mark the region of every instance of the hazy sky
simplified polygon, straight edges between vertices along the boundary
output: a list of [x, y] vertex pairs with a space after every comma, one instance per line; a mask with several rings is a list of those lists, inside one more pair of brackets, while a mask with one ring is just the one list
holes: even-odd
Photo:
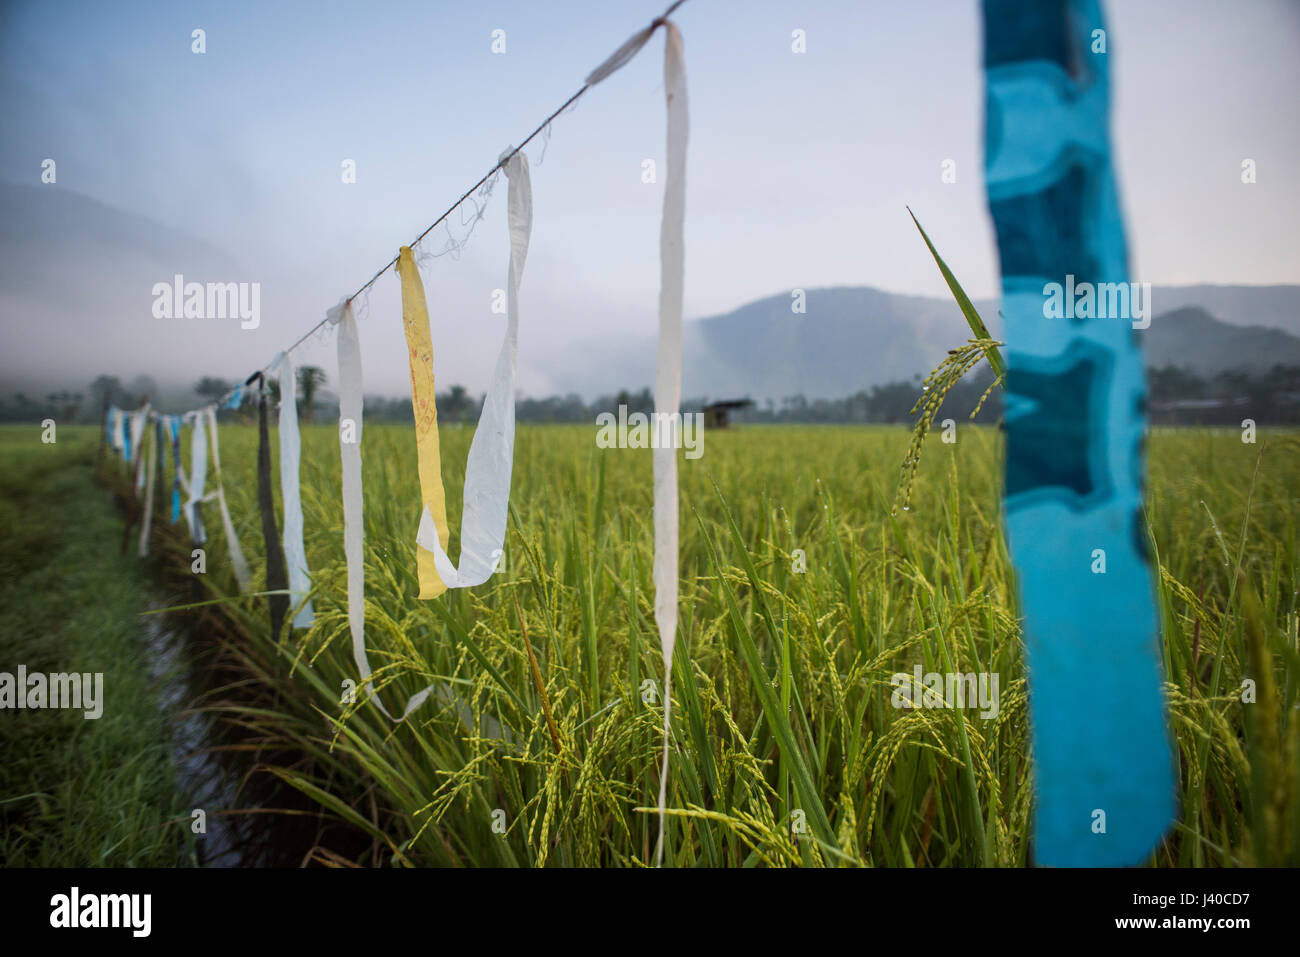
[[[165, 254], [127, 268], [112, 260], [58, 263], [68, 286], [104, 289], [102, 310], [43, 279], [39, 296], [6, 272], [0, 314], [9, 347], [0, 374], [60, 369], [76, 377], [104, 371], [188, 382], [204, 372], [234, 378], [265, 362], [373, 273], [575, 89], [589, 70], [666, 5], [666, 0], [310, 3], [0, 2], [0, 181], [80, 194], [152, 222], [224, 257], [227, 271], [187, 279], [262, 283], [262, 327], [244, 332], [233, 322], [153, 319], [150, 285], [173, 274]], [[983, 193], [979, 9], [974, 1], [690, 0], [675, 16], [685, 39], [691, 118], [688, 166], [686, 313], [701, 318], [792, 287], [869, 284], [895, 292], [947, 294], [903, 207], [910, 204], [974, 297], [996, 293], [996, 256]], [[1158, 284], [1300, 282], [1300, 123], [1300, 5], [1293, 0], [1111, 0], [1109, 13], [1119, 180], [1129, 226], [1134, 278]], [[657, 241], [662, 184], [642, 184], [642, 160], [664, 161], [663, 38], [657, 35], [635, 60], [556, 121], [550, 141], [529, 146], [535, 204], [533, 242], [521, 290], [520, 387], [532, 394], [568, 390], [553, 369], [579, 362], [586, 343], [653, 335], [658, 281]], [[490, 312], [491, 290], [505, 285], [504, 178], [465, 252], [425, 266], [440, 382], [484, 386], [505, 319]], [[361, 327], [369, 391], [400, 394], [408, 381], [396, 281], [391, 273], [377, 283]], [[301, 357], [334, 369], [333, 343], [318, 343]], [[57, 159], [57, 184], [39, 183], [44, 158]], [[1257, 184], [1241, 184], [1242, 159], [1257, 161]], [[957, 184], [940, 182], [943, 160], [956, 160]], [[357, 183], [340, 182], [344, 159], [356, 160]], [[790, 51], [795, 28], [807, 31], [807, 53]], [[195, 28], [206, 30], [206, 53], [190, 52]], [[440, 229], [420, 248], [436, 253], [448, 238]], [[506, 31], [506, 54], [491, 52], [495, 29]], [[57, 262], [59, 248], [31, 252]]]

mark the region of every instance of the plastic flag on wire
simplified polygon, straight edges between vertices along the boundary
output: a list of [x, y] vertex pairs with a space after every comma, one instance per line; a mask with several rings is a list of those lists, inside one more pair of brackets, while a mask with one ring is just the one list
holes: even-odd
[[[423, 513], [435, 523], [440, 540], [446, 541], [448, 533], [444, 493], [440, 465], [440, 448], [434, 382], [433, 347], [423, 284], [410, 247], [403, 246], [399, 251], [397, 267], [401, 288], [403, 326], [408, 347], [412, 397], [417, 449], [417, 465]], [[433, 553], [424, 548], [417, 548], [418, 599], [433, 599], [447, 589], [438, 573]]]
[[132, 417], [132, 444], [137, 450], [135, 476], [135, 490], [137, 495], [144, 490], [145, 472], [145, 465], [144, 442], [151, 413], [151, 405], [146, 402]]
[[447, 524], [444, 504], [440, 526], [426, 506], [417, 531], [417, 544], [432, 555], [439, 580], [446, 588], [464, 588], [484, 583], [497, 570], [504, 548], [513, 461], [515, 426], [514, 399], [517, 360], [518, 288], [525, 262], [532, 225], [532, 197], [527, 158], [520, 152], [503, 161], [508, 181], [508, 222], [511, 247], [507, 285], [507, 329], [468, 455], [464, 484], [460, 563], [458, 567], [452, 564], [444, 549], [447, 542]]
[[185, 483], [180, 451], [180, 431], [181, 421], [179, 416], [169, 415], [165, 418], [172, 452], [173, 472], [172, 504], [170, 522], [175, 525], [181, 519], [181, 496]]
[[[413, 410], [415, 414], [418, 467], [423, 508], [417, 535], [417, 568], [421, 599], [435, 598], [449, 587], [467, 587], [483, 583], [495, 572], [504, 546], [514, 446], [514, 386], [517, 363], [518, 285], [525, 261], [532, 220], [532, 198], [527, 159], [521, 152], [507, 151], [500, 161], [509, 179], [508, 220], [511, 250], [508, 272], [508, 315], [505, 336], [468, 456], [463, 505], [460, 567], [452, 565], [442, 546], [449, 536], [441, 474], [431, 334], [423, 284], [409, 246], [400, 248], [397, 264], [402, 293], [403, 323], [409, 352]], [[360, 355], [352, 309], [346, 303], [329, 312], [329, 321], [338, 325], [340, 384], [340, 439], [344, 470], [345, 547], [348, 563], [349, 616], [355, 658], [363, 684], [372, 676], [364, 640], [360, 454], [361, 382]], [[440, 687], [430, 685], [409, 698], [401, 716], [402, 720]], [[346, 422], [354, 424], [355, 440], [351, 445], [342, 433]], [[374, 699], [384, 714], [392, 718], [380, 700]]]
[[998, 240], [1008, 347], [1005, 490], [1006, 528], [1018, 581], [1029, 672], [1033, 755], [1036, 763], [1035, 858], [1048, 866], [1136, 866], [1148, 857], [1172, 822], [1175, 809], [1173, 762], [1161, 691], [1158, 628], [1142, 510], [1144, 377], [1139, 347], [1127, 317], [1083, 319], [1045, 318], [1045, 284], [1129, 282], [1125, 237], [1112, 170], [1108, 128], [1109, 56], [1090, 50], [1093, 31], [1105, 29], [1096, 0], [1027, 3], [987, 0], [983, 4], [987, 97], [986, 174], [988, 201]]
[[[339, 429], [344, 517], [344, 548], [347, 571], [348, 618], [354, 657], [362, 684], [370, 692], [369, 683], [372, 674], [365, 648], [364, 549], [364, 530], [361, 449], [363, 425], [363, 396], [361, 355], [355, 317], [350, 303], [346, 301], [328, 312], [329, 321], [337, 327], [336, 336], [339, 373]], [[391, 718], [381, 702], [376, 699], [381, 711]]]
[[309, 598], [310, 582], [303, 538], [303, 520], [300, 493], [300, 442], [294, 370], [288, 353], [280, 353], [271, 366], [279, 368], [280, 394], [279, 434], [280, 440], [280, 479], [284, 517], [284, 552], [288, 575], [291, 603], [297, 610], [292, 623], [293, 628], [309, 628], [314, 620], [312, 605]]
[[108, 438], [111, 448], [119, 455], [123, 454], [123, 432], [121, 422], [121, 410], [114, 405], [110, 405], [108, 412], [107, 421]]
[[[411, 249], [403, 245], [394, 261], [401, 287], [404, 332], [408, 348], [422, 512], [416, 534], [418, 598], [434, 599], [450, 587], [468, 587], [486, 582], [500, 565], [505, 540], [514, 446], [514, 387], [517, 365], [518, 289], [527, 253], [532, 221], [532, 195], [527, 159], [519, 149], [505, 151], [497, 163], [509, 180], [508, 217], [511, 251], [508, 273], [508, 314], [505, 335], [467, 460], [459, 565], [453, 565], [445, 550], [449, 532], [441, 470], [433, 359], [434, 351], [424, 286]], [[364, 640], [360, 462], [361, 368], [350, 299], [327, 313], [327, 322], [338, 327], [340, 380], [340, 442], [344, 468], [345, 546], [349, 568], [349, 616], [355, 658], [363, 682], [371, 676]], [[681, 193], [684, 187], [685, 105], [684, 78], [680, 69], [680, 38], [673, 25], [660, 18], [631, 38], [587, 76], [584, 87], [569, 102], [628, 63], [661, 25], [670, 32], [669, 111], [680, 119], [669, 124], [670, 167], [678, 170], [665, 205], [665, 231], [676, 235], [675, 270], [666, 265], [667, 310], [660, 330], [667, 329], [668, 353], [677, 359], [662, 370], [666, 386], [659, 399], [676, 407], [680, 404], [681, 244]], [[657, 520], [656, 552], [671, 553], [672, 581], [659, 589], [672, 611], [667, 654], [670, 659], [676, 613], [676, 503], [675, 458], [668, 473], [656, 458], [656, 494], [656, 515], [666, 511], [659, 499], [670, 494], [672, 519]], [[404, 718], [434, 690], [433, 685], [412, 696], [403, 711]], [[354, 444], [344, 438], [345, 423], [353, 426]], [[667, 573], [656, 570], [656, 583]]]
[[[365, 645], [364, 559], [364, 533], [361, 455], [363, 404], [361, 354], [355, 319], [350, 302], [345, 301], [327, 312], [327, 320], [337, 327], [337, 342], [339, 373], [340, 426], [339, 430], [344, 514], [344, 544], [347, 573], [348, 618], [354, 658], [366, 695], [390, 721], [402, 721], [436, 691], [443, 697], [456, 697], [443, 685], [429, 685], [412, 695], [398, 718], [394, 718], [375, 693], [370, 681], [373, 675]], [[432, 388], [430, 356], [430, 388]], [[415, 269], [413, 261], [407, 264]], [[422, 289], [419, 298], [423, 301]]]
[[208, 498], [216, 497], [234, 574], [241, 592], [248, 590], [251, 579], [251, 573], [237, 536], [224, 494], [224, 486], [219, 453], [219, 437], [215, 406], [209, 406], [206, 410], [209, 430], [215, 486], [215, 490]]
[[[655, 404], [661, 429], [653, 457], [655, 614], [665, 666], [663, 763], [659, 799], [660, 832], [656, 855], [662, 863], [671, 720], [671, 676], [678, 607], [678, 500], [676, 458], [680, 426], [685, 158], [688, 124], [681, 34], [667, 17], [684, 0], [677, 0], [666, 13], [631, 37], [586, 77], [585, 85], [526, 138], [519, 149], [508, 149], [478, 187], [503, 170], [509, 181], [508, 224], [510, 238], [507, 323], [492, 380], [467, 458], [458, 565], [446, 554], [449, 534], [441, 472], [431, 333], [424, 288], [410, 247], [403, 246], [393, 261], [401, 284], [404, 327], [409, 354], [422, 508], [416, 533], [419, 599], [435, 598], [447, 589], [482, 585], [499, 567], [505, 541], [514, 451], [519, 286], [528, 252], [532, 223], [532, 192], [525, 146], [580, 96], [630, 62], [660, 27], [664, 27], [668, 165], [660, 239], [661, 277]], [[216, 410], [241, 408], [247, 386], [258, 383], [258, 501], [267, 560], [266, 577], [272, 632], [277, 641], [292, 598], [293, 627], [309, 627], [313, 621], [299, 484], [300, 441], [291, 352], [297, 343], [214, 404], [179, 416], [153, 415], [147, 405], [133, 414], [110, 405], [105, 418], [110, 442], [128, 464], [140, 456], [144, 424], [153, 416], [156, 437], [148, 460], [137, 465], [136, 480], [151, 507], [156, 469], [161, 472], [165, 432], [172, 448], [172, 523], [184, 515], [195, 543], [207, 541], [199, 505], [216, 498], [240, 589], [246, 591], [251, 578], [225, 500], [219, 455]], [[360, 350], [350, 298], [328, 312], [325, 322], [337, 327], [340, 376], [340, 424], [349, 615], [355, 659], [364, 683], [372, 678], [365, 645], [361, 455], [362, 412]], [[266, 374], [279, 373], [280, 484], [284, 511], [284, 532], [277, 530], [272, 493]], [[456, 695], [433, 684], [410, 697], [403, 718], [433, 693]], [[181, 423], [192, 425], [189, 470], [184, 469], [180, 452]], [[205, 492], [209, 441], [216, 488]], [[149, 534], [147, 522], [139, 542], [143, 554]], [[353, 295], [368, 288], [387, 266]]]
[[186, 415], [191, 421], [191, 444], [190, 465], [188, 475], [188, 497], [184, 512], [189, 529], [192, 542], [197, 545], [206, 544], [206, 531], [203, 523], [200, 505], [203, 499], [207, 467], [207, 445], [205, 433], [205, 410], [197, 410]]
[[[665, 21], [665, 92], [667, 111], [667, 171], [660, 239], [661, 272], [659, 306], [659, 335], [655, 387], [655, 409], [658, 423], [675, 430], [680, 424], [684, 255], [684, 222], [686, 155], [688, 132], [688, 107], [681, 35], [672, 21]], [[667, 778], [669, 765], [672, 663], [677, 622], [679, 565], [678, 536], [677, 435], [661, 436], [653, 454], [654, 495], [653, 504], [655, 540], [653, 575], [655, 591], [655, 614], [665, 668], [663, 746], [659, 800], [659, 832], [655, 859], [663, 865]]]
[[148, 553], [148, 547], [152, 526], [156, 472], [156, 466], [160, 456], [159, 442], [158, 437], [161, 433], [155, 428], [148, 428], [145, 433], [150, 437], [145, 477], [145, 500], [138, 546], [138, 557], [145, 557]]
[[259, 438], [257, 463], [258, 501], [266, 560], [265, 584], [269, 593], [268, 602], [272, 640], [279, 640], [284, 619], [289, 607], [287, 569], [275, 517], [271, 475], [272, 470], [268, 418], [268, 400], [264, 372], [258, 372], [252, 378], [258, 382], [258, 422]]
[[129, 464], [132, 460], [132, 448], [131, 437], [129, 433], [129, 418], [124, 410], [119, 410], [117, 423], [119, 435], [119, 448], [123, 455], [124, 463]]

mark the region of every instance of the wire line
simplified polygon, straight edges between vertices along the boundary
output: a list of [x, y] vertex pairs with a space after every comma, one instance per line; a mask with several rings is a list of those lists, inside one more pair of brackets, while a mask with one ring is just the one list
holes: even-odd
[[[486, 183], [512, 158], [521, 151], [555, 119], [578, 101], [594, 84], [585, 84], [548, 116], [517, 146], [501, 157], [496, 164], [414, 239], [408, 246], [412, 249]], [[399, 258], [395, 255], [344, 301], [349, 304], [373, 285], [380, 277], [397, 263]], [[329, 321], [328, 315], [303, 334], [282, 353], [286, 356], [323, 328]], [[663, 24], [669, 16], [687, 0], [675, 0], [661, 16], [652, 21], [648, 29], [653, 29]], [[250, 384], [260, 374], [265, 374], [271, 370], [269, 363], [246, 378], [245, 384]], [[214, 404], [221, 406], [235, 393], [233, 389]]]

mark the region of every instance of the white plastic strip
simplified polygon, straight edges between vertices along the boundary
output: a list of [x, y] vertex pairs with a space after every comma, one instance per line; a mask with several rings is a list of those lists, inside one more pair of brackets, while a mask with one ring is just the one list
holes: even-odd
[[663, 752], [659, 798], [659, 833], [656, 849], [657, 862], [662, 865], [670, 732], [671, 676], [677, 619], [679, 563], [678, 544], [677, 430], [680, 426], [684, 252], [685, 173], [688, 132], [688, 108], [681, 33], [671, 21], [666, 21], [665, 63], [664, 67], [667, 114], [667, 171], [660, 241], [661, 273], [658, 352], [655, 385], [655, 407], [658, 425], [665, 429], [653, 454], [655, 547], [653, 573], [655, 593], [655, 615], [665, 667]]
[[157, 430], [151, 428], [147, 430], [149, 442], [149, 449], [146, 467], [147, 472], [145, 502], [138, 547], [138, 557], [147, 557], [153, 515], [157, 457], [160, 453], [158, 447]]
[[438, 536], [436, 523], [426, 506], [417, 533], [417, 543], [433, 554], [438, 574], [448, 588], [472, 587], [487, 581], [499, 565], [504, 547], [513, 461], [515, 422], [515, 383], [517, 362], [518, 288], [528, 250], [532, 221], [532, 199], [528, 162], [522, 151], [511, 157], [504, 168], [509, 179], [508, 218], [511, 249], [507, 285], [507, 328], [467, 460], [461, 527], [461, 551], [459, 568], [451, 563]]
[[188, 499], [185, 506], [185, 513], [192, 540], [195, 544], [205, 544], [206, 535], [198, 505], [203, 499], [206, 480], [207, 460], [207, 444], [204, 432], [205, 426], [204, 410], [197, 410], [192, 415], [191, 451], [190, 464], [188, 472]]
[[365, 646], [364, 545], [363, 492], [361, 462], [363, 410], [362, 364], [355, 318], [350, 303], [346, 302], [327, 311], [327, 319], [337, 326], [337, 339], [339, 374], [339, 429], [344, 517], [344, 543], [347, 572], [348, 617], [354, 658], [363, 687], [383, 714], [391, 720], [402, 720], [422, 704], [436, 687], [432, 685], [418, 692], [407, 702], [400, 719], [394, 719], [370, 686], [372, 671]]
[[144, 475], [143, 468], [144, 458], [142, 446], [145, 427], [148, 417], [150, 405], [146, 403], [142, 408], [132, 413], [130, 418], [131, 446], [135, 464], [135, 489], [137, 493], [142, 490]]
[[115, 452], [121, 453], [123, 449], [121, 421], [121, 411], [115, 406], [111, 406], [109, 412], [109, 441], [111, 446]]
[[300, 494], [300, 447], [294, 369], [289, 355], [281, 352], [277, 357], [279, 369], [280, 393], [279, 432], [280, 444], [280, 480], [284, 514], [283, 542], [291, 595], [291, 606], [301, 606], [293, 620], [293, 628], [309, 628], [315, 618], [309, 598], [310, 581], [303, 538], [303, 521]]
[[586, 86], [592, 86], [602, 81], [622, 67], [633, 58], [648, 41], [658, 24], [653, 23], [632, 36], [603, 62], [589, 73], [585, 80]]
[[251, 581], [251, 573], [235, 531], [224, 493], [224, 486], [219, 455], [219, 437], [215, 406], [209, 406], [206, 410], [210, 435], [212, 459], [216, 489], [215, 496], [218, 503], [223, 525], [223, 530], [229, 549], [233, 571], [241, 592], [247, 592]]
[[328, 318], [337, 325], [337, 343], [339, 378], [339, 428], [344, 518], [344, 544], [347, 573], [348, 616], [354, 656], [364, 686], [372, 675], [365, 649], [364, 578], [363, 548], [364, 534], [361, 453], [363, 408], [361, 355], [355, 319], [350, 303], [346, 302], [329, 311]]

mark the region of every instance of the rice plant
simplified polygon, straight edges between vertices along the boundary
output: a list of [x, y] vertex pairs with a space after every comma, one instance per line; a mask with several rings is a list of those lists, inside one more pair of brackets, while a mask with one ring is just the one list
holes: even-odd
[[[709, 433], [703, 458], [682, 461], [681, 630], [676, 650], [666, 863], [676, 866], [1021, 866], [1029, 863], [1032, 790], [1023, 659], [999, 508], [1001, 440], [997, 430], [971, 425], [926, 453], [907, 512], [892, 513], [895, 471], [910, 443], [903, 427], [751, 427]], [[393, 714], [426, 685], [437, 689], [407, 721], [394, 725], [347, 684], [357, 679], [347, 624], [337, 432], [321, 425], [304, 429], [303, 491], [316, 624], [273, 644], [263, 598], [236, 598], [217, 531], [205, 582], [236, 635], [233, 652], [276, 697], [276, 708], [244, 704], [234, 689], [211, 706], [301, 760], [266, 768], [372, 839], [372, 853], [353, 862], [410, 866], [644, 866], [650, 864], [657, 831], [662, 664], [653, 622], [651, 464], [647, 450], [596, 448], [593, 427], [523, 426], [518, 433], [510, 527], [502, 570], [483, 586], [416, 601], [414, 530], [420, 510], [413, 433], [407, 428], [377, 425], [365, 431], [366, 629], [376, 691]], [[1300, 748], [1295, 490], [1300, 472], [1300, 438], [1266, 430], [1252, 446], [1231, 430], [1156, 430], [1151, 437], [1148, 527], [1158, 559], [1166, 689], [1182, 781], [1180, 821], [1151, 860], [1155, 866], [1300, 863]], [[1001, 679], [996, 717], [959, 709], [895, 708], [890, 677], [918, 666], [925, 671], [995, 673]], [[260, 557], [252, 428], [221, 429], [227, 492], [245, 550]], [[455, 555], [468, 428], [443, 433], [443, 463]]]

